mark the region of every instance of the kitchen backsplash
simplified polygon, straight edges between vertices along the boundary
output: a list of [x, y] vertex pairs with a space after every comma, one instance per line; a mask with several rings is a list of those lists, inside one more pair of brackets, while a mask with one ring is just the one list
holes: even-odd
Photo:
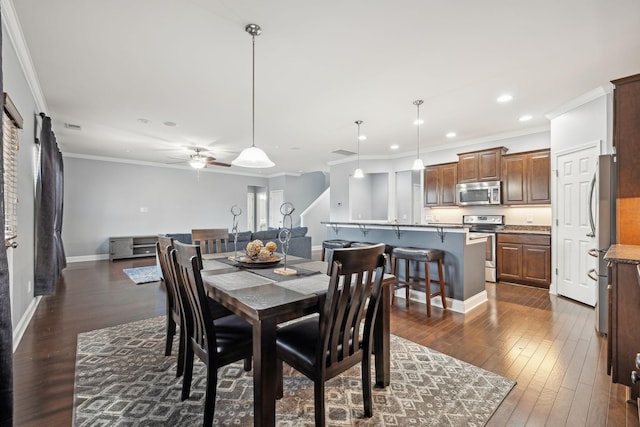
[[466, 207], [436, 208], [424, 208], [422, 223], [462, 223], [462, 215], [505, 215], [505, 225], [528, 225], [551, 226], [552, 222], [552, 213], [551, 206], [470, 206]]

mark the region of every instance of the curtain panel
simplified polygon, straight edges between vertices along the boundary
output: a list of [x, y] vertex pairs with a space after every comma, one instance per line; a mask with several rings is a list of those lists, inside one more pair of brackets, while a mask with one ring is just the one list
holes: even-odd
[[34, 289], [35, 295], [48, 295], [54, 293], [56, 282], [67, 263], [61, 236], [63, 208], [63, 162], [51, 124], [51, 118], [41, 113], [42, 122], [40, 136], [40, 166], [36, 189], [36, 236], [35, 267], [35, 282]]
[[[5, 244], [5, 237], [4, 233], [0, 233], [0, 426], [11, 426], [13, 422], [13, 335], [11, 316], [10, 293], [10, 287], [7, 257], [7, 250]], [[2, 150], [0, 150], [0, 220], [4, 225], [4, 178], [3, 157]], [[2, 61], [2, 54], [0, 48], [0, 94], [3, 94]], [[0, 47], [2, 44], [2, 33], [0, 30]], [[2, 128], [0, 125], [0, 142], [2, 139]]]

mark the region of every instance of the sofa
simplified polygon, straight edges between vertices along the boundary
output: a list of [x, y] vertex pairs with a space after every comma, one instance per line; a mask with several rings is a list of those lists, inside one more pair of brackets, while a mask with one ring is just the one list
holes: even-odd
[[[306, 235], [308, 230], [307, 227], [295, 227], [291, 229], [291, 238], [289, 242], [289, 249], [288, 254], [291, 255], [311, 259], [311, 237]], [[270, 229], [266, 230], [253, 232], [250, 231], [238, 232], [237, 251], [244, 251], [248, 243], [256, 239], [261, 240], [266, 244], [269, 240], [275, 242], [277, 246], [277, 252], [282, 253], [282, 244], [278, 238], [281, 229]], [[192, 240], [191, 233], [169, 233], [165, 235], [171, 237], [175, 240], [188, 244], [192, 244]], [[230, 232], [229, 237], [227, 251], [234, 251], [234, 235]]]

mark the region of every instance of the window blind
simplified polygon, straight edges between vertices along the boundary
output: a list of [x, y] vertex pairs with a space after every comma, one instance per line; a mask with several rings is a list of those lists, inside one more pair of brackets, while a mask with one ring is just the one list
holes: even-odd
[[17, 217], [18, 191], [18, 164], [17, 157], [19, 148], [18, 133], [18, 129], [22, 128], [23, 121], [15, 106], [7, 94], [4, 92], [2, 121], [3, 131], [4, 201], [5, 224], [4, 227], [6, 245], [14, 247], [17, 245]]

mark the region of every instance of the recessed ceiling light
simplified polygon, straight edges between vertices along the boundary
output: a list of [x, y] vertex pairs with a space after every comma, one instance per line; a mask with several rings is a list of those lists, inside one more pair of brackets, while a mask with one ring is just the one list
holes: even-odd
[[397, 150], [399, 147], [399, 145], [397, 144], [392, 144], [390, 147], [391, 150]]
[[513, 96], [509, 94], [503, 94], [497, 98], [497, 102], [502, 103], [506, 103], [512, 100], [513, 98]]
[[424, 120], [422, 119], [418, 119], [420, 120], [416, 120], [412, 123], [415, 125], [420, 125], [424, 123]]
[[521, 122], [523, 122], [528, 121], [532, 119], [532, 116], [530, 115], [524, 115], [519, 118], [520, 123]]
[[445, 136], [448, 138], [453, 138], [457, 136], [458, 135], [454, 132], [448, 132]]
[[365, 135], [361, 135], [357, 138], [362, 141], [363, 141], [367, 139], [367, 137]]
[[177, 126], [177, 123], [170, 121], [166, 121], [162, 123], [166, 126], [173, 127]]

